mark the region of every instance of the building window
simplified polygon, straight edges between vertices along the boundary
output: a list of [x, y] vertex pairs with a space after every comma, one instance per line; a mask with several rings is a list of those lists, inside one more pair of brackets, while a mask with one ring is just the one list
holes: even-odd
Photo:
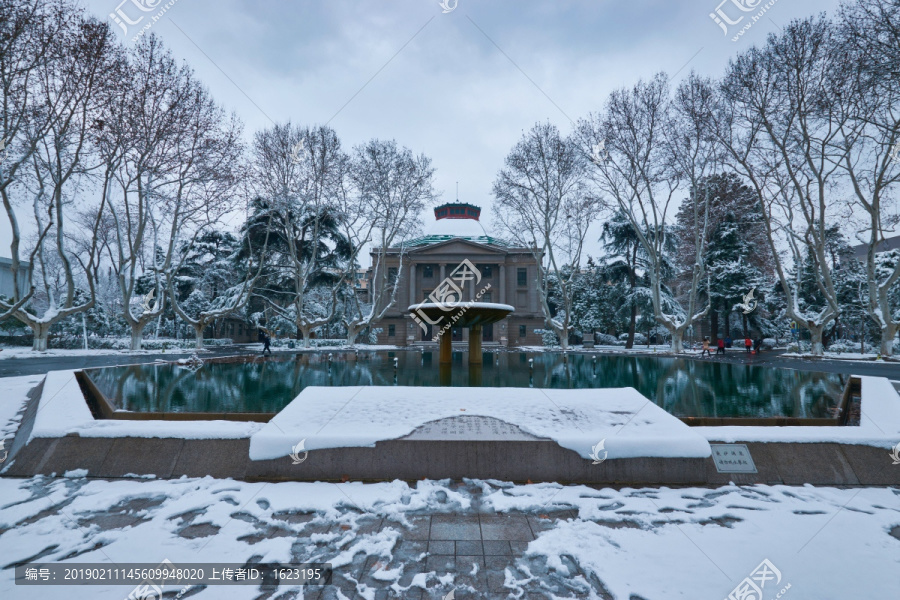
[[423, 277], [426, 278], [433, 278], [434, 276], [434, 269], [432, 265], [424, 265], [423, 268]]
[[423, 290], [423, 301], [429, 302], [430, 301], [429, 296], [431, 294], [433, 290]]
[[395, 337], [396, 331], [396, 326], [393, 324], [389, 324], [388, 327], [388, 336], [391, 337]]
[[477, 267], [481, 273], [483, 278], [492, 278], [492, 265], [478, 265]]
[[388, 270], [388, 283], [392, 284], [397, 281], [398, 271], [396, 267], [389, 267]]
[[491, 292], [487, 292], [482, 295], [481, 301], [488, 303], [492, 302], [492, 294]]
[[519, 337], [522, 338], [526, 337], [526, 333], [527, 333], [526, 329], [526, 325], [520, 325], [519, 328]]
[[517, 268], [517, 286], [527, 286], [527, 268]]

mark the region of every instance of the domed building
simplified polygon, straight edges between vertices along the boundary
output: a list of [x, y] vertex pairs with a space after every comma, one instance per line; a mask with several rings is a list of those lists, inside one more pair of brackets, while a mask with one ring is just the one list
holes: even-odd
[[[509, 304], [516, 310], [503, 321], [482, 327], [483, 347], [499, 346], [508, 347], [542, 344], [540, 331], [544, 324], [537, 287], [538, 265], [533, 248], [516, 247], [507, 241], [491, 235], [480, 222], [481, 208], [468, 203], [452, 202], [434, 208], [434, 221], [427, 227], [424, 235], [406, 242], [403, 246], [388, 248], [385, 253], [384, 264], [390, 281], [400, 278], [396, 301], [375, 326], [382, 329], [378, 336], [378, 343], [403, 346], [434, 345], [433, 338], [439, 325], [419, 324], [410, 315], [408, 307], [421, 302], [433, 302], [443, 294], [461, 291], [463, 301], [474, 300], [487, 303]], [[453, 342], [468, 342], [469, 329], [452, 328]], [[462, 278], [454, 276], [462, 264], [465, 271], [474, 266], [475, 272]], [[373, 276], [370, 268], [369, 277], [372, 294], [377, 295], [378, 278]], [[377, 263], [376, 251], [372, 252], [372, 263]]]

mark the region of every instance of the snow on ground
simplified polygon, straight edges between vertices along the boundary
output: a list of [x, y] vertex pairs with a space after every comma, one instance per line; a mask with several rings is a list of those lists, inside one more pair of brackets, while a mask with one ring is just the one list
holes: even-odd
[[[249, 483], [208, 478], [167, 481], [90, 480], [74, 478], [0, 479], [0, 598], [123, 600], [131, 588], [120, 586], [44, 586], [37, 590], [14, 586], [12, 565], [35, 559], [46, 562], [195, 562], [330, 562], [337, 569], [331, 598], [410, 598], [419, 587], [428, 587], [428, 597], [440, 598], [456, 586], [459, 598], [579, 598], [624, 600], [723, 599], [765, 559], [780, 571], [780, 580], [765, 587], [765, 600], [789, 584], [785, 599], [892, 598], [900, 584], [900, 490], [888, 488], [845, 489], [779, 486], [726, 486], [719, 488], [602, 489], [554, 484], [517, 485], [493, 481], [418, 481], [413, 488], [405, 483]], [[423, 543], [434, 530], [418, 526], [429, 515], [496, 515], [528, 515], [534, 532], [520, 556], [505, 557], [505, 567], [488, 560], [487, 574], [476, 569], [434, 568]], [[184, 595], [201, 599], [273, 597], [252, 586], [194, 588]], [[480, 588], [492, 573], [500, 578], [503, 593]]]
[[[40, 375], [32, 375], [28, 376], [2, 378], [2, 387], [3, 391], [0, 395], [0, 440], [5, 440], [5, 448], [8, 452], [11, 445], [11, 439], [14, 435], [22, 418], [21, 412], [27, 399], [28, 392], [44, 378]], [[0, 450], [0, 458], [4, 451]]]
[[[839, 352], [829, 352], [825, 351], [822, 356], [818, 356], [807, 353], [785, 353], [780, 356], [788, 358], [813, 359], [822, 359], [822, 358], [839, 360], [854, 361], [860, 361], [867, 362], [878, 361], [880, 355], [873, 353], [869, 353]], [[887, 357], [887, 359], [881, 359], [881, 362], [898, 362], [896, 357]]]
[[[18, 346], [3, 346], [0, 350], [0, 359], [22, 359], [56, 357], [71, 357], [113, 355], [132, 355], [136, 356], [151, 355], [166, 353], [181, 354], [195, 352], [193, 348], [180, 349], [172, 348], [167, 350], [157, 349], [147, 349], [135, 351], [116, 349], [49, 349], [43, 352], [33, 351], [30, 347]], [[206, 348], [198, 352], [208, 351], [215, 348]]]
[[[584, 348], [580, 345], [569, 346], [569, 351], [588, 352], [598, 352], [616, 354], [653, 353], [669, 353], [671, 350], [671, 346], [667, 344], [661, 345], [652, 345], [648, 347], [645, 345], [636, 345], [631, 349], [627, 349], [623, 346], [605, 345], [597, 345], [593, 348]], [[558, 346], [554, 347], [538, 346], [517, 346], [514, 350], [525, 352], [563, 352], [562, 348]]]

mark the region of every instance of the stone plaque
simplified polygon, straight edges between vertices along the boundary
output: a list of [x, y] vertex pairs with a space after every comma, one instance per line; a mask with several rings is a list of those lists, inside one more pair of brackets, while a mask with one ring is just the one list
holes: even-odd
[[532, 441], [541, 439], [523, 431], [517, 426], [492, 417], [469, 415], [463, 415], [436, 420], [424, 424], [402, 439], [409, 440], [435, 440], [454, 441], [461, 440], [484, 441]]
[[749, 451], [748, 447], [744, 444], [711, 444], [712, 455], [716, 468], [719, 473], [758, 473]]

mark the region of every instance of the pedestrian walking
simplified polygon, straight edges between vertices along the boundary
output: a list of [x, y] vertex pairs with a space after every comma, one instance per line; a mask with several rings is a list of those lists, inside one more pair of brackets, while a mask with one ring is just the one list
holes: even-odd
[[723, 356], [725, 353], [725, 341], [721, 338], [717, 338], [717, 355], [721, 353]]
[[702, 358], [704, 354], [711, 357], [710, 348], [710, 342], [708, 337], [704, 337], [703, 342], [701, 356]]
[[268, 333], [264, 330], [260, 328], [258, 335], [258, 340], [264, 344], [264, 346], [262, 354], [265, 355], [267, 351], [271, 356], [272, 352], [270, 346], [271, 338]]
[[758, 355], [760, 352], [763, 341], [761, 337], [759, 337], [755, 340], [754, 345], [754, 350]]
[[725, 341], [725, 347], [728, 348], [732, 348], [733, 344], [732, 338], [730, 336], [726, 336]]
[[752, 347], [752, 342], [751, 337], [747, 336], [744, 341], [745, 348], [747, 353], [751, 353]]

